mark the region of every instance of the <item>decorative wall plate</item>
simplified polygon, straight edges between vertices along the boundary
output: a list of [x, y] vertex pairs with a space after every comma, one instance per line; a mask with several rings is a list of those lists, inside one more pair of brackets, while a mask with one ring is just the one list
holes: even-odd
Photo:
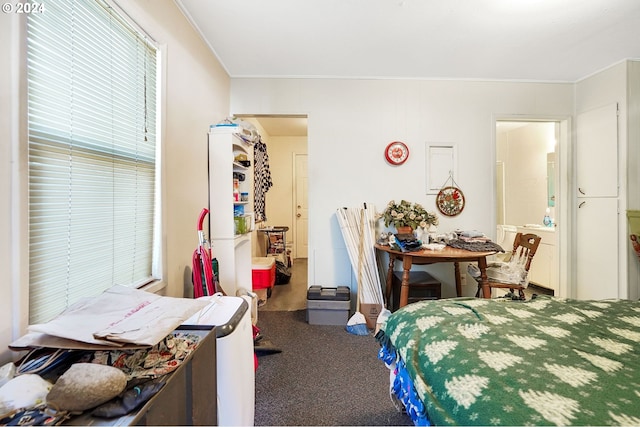
[[464, 209], [465, 201], [464, 195], [460, 189], [454, 186], [448, 186], [441, 189], [436, 197], [436, 204], [438, 209], [443, 215], [450, 216], [458, 215]]
[[400, 165], [404, 163], [408, 159], [409, 155], [409, 150], [406, 144], [399, 141], [395, 141], [389, 144], [388, 144], [385, 150], [385, 157], [387, 161], [391, 164], [396, 165]]

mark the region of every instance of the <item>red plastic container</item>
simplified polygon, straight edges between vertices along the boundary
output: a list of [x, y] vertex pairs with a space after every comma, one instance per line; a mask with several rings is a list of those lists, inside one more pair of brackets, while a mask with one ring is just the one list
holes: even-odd
[[275, 257], [254, 257], [252, 260], [252, 286], [253, 290], [271, 288], [275, 285], [276, 273]]

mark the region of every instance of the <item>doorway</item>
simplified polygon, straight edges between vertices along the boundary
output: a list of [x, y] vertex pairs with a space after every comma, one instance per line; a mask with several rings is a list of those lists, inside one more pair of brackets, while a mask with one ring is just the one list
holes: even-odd
[[[276, 274], [276, 283], [270, 296], [264, 299], [259, 309], [263, 311], [298, 310], [306, 308], [306, 291], [308, 286], [307, 247], [308, 224], [307, 215], [307, 176], [308, 128], [306, 115], [281, 115], [238, 114], [234, 116], [255, 125], [266, 145], [272, 185], [265, 194], [265, 221], [256, 225], [258, 229], [268, 227], [286, 228], [284, 245], [288, 256], [280, 259], [286, 266], [289, 256], [292, 262], [288, 271], [290, 279], [286, 282], [278, 282], [279, 270]], [[260, 257], [266, 256], [267, 233], [257, 231], [253, 234], [254, 238], [253, 256]]]
[[[282, 115], [238, 114], [235, 116], [255, 125], [262, 137], [263, 142], [267, 145], [267, 149], [272, 186], [267, 191], [265, 197], [266, 219], [265, 223], [258, 226], [287, 227], [286, 238], [287, 249], [293, 258], [307, 258], [306, 241], [308, 223], [306, 219], [307, 181], [306, 167], [307, 151], [307, 115]], [[254, 256], [264, 256], [263, 242], [259, 242], [254, 251]], [[304, 239], [298, 243], [298, 238]], [[260, 234], [256, 240], [260, 240]]]
[[566, 170], [567, 165], [568, 127], [568, 120], [547, 120], [529, 119], [525, 120], [519, 119], [501, 119], [495, 121], [495, 201], [496, 233], [498, 243], [509, 246], [509, 242], [500, 242], [501, 238], [512, 240], [516, 232], [531, 233], [540, 236], [542, 240], [530, 271], [529, 281], [546, 289], [552, 290], [556, 296], [567, 296], [568, 290], [566, 285], [569, 272], [561, 260], [567, 258], [567, 229], [565, 221], [568, 202], [566, 189], [567, 181], [561, 181], [559, 170]]

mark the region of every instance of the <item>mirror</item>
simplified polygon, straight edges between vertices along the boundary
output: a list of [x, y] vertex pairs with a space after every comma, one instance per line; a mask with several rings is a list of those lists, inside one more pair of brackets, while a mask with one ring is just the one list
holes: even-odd
[[551, 152], [552, 153], [547, 153], [547, 207], [555, 207], [555, 153]]

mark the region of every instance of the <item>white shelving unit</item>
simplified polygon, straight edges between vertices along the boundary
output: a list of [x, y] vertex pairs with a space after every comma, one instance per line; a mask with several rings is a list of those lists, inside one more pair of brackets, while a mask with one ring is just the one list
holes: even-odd
[[[253, 214], [253, 150], [251, 145], [243, 140], [237, 133], [240, 128], [232, 126], [219, 126], [211, 125], [208, 136], [209, 150], [209, 183], [210, 239], [213, 257], [217, 258], [218, 262], [220, 284], [227, 295], [235, 296], [238, 288], [252, 290], [252, 232], [254, 227]], [[234, 213], [238, 205], [244, 209], [244, 219], [247, 225], [246, 230], [238, 230]], [[248, 200], [242, 201], [234, 194], [234, 174], [244, 174], [244, 180], [237, 182], [239, 193], [248, 193]], [[233, 159], [243, 153], [252, 164], [245, 166]]]

